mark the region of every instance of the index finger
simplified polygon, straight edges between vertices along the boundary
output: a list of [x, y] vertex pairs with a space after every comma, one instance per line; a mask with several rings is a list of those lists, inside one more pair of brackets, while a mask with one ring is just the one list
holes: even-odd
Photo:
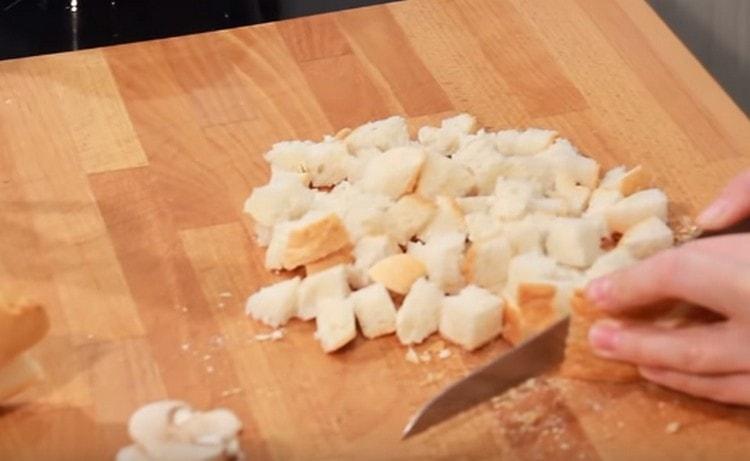
[[715, 230], [724, 228], [736, 223], [749, 216], [750, 216], [750, 170], [746, 170], [734, 178], [729, 183], [719, 195], [719, 197], [705, 210], [701, 214], [698, 218], [698, 224], [703, 228], [709, 230]]
[[739, 315], [750, 315], [746, 308], [750, 295], [750, 275], [746, 266], [724, 257], [684, 247], [664, 251], [637, 264], [592, 281], [586, 289], [587, 298], [601, 309], [612, 312], [623, 312], [668, 299], [681, 299], [718, 312], [728, 317], [735, 317]]

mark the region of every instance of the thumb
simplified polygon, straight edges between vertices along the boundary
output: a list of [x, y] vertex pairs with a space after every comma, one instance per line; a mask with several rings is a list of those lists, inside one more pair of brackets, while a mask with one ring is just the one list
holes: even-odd
[[704, 229], [709, 230], [717, 230], [727, 227], [740, 221], [750, 215], [750, 170], [746, 170], [735, 178], [726, 186], [717, 199], [712, 202], [700, 215], [697, 219], [698, 224]]

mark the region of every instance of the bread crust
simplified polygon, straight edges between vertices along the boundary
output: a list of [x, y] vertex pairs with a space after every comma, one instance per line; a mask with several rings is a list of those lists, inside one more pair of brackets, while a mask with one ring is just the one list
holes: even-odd
[[506, 301], [506, 308], [504, 312], [504, 320], [503, 337], [511, 344], [515, 345], [540, 332], [554, 323], [560, 315], [555, 305], [555, 298], [558, 288], [553, 284], [528, 282], [519, 284], [518, 289], [518, 306]]
[[340, 264], [351, 264], [354, 260], [352, 245], [348, 245], [322, 258], [305, 265], [306, 276], [314, 274]]
[[289, 235], [288, 240], [283, 256], [283, 268], [289, 270], [321, 259], [346, 247], [351, 245], [350, 239], [347, 230], [338, 215], [332, 213], [301, 228], [292, 230]]
[[413, 283], [418, 279], [426, 274], [426, 268], [422, 262], [410, 254], [396, 254], [383, 259], [374, 265], [369, 269], [368, 274], [373, 281], [380, 283], [393, 292], [404, 295], [408, 293]]

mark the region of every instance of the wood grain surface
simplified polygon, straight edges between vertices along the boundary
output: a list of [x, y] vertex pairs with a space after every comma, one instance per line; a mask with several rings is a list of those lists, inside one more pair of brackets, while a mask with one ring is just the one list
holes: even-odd
[[[279, 139], [318, 139], [341, 128], [400, 113], [416, 126], [467, 110], [492, 128], [536, 126], [553, 128], [606, 166], [643, 163], [671, 197], [679, 213], [695, 213], [733, 175], [750, 164], [750, 123], [644, 2], [633, 0], [418, 0], [200, 35], [0, 63], [0, 282], [33, 295], [49, 307], [53, 331], [33, 352], [49, 372], [49, 382], [18, 397], [0, 411], [0, 460], [70, 460], [109, 459], [129, 440], [124, 426], [130, 414], [143, 403], [167, 397], [187, 400], [199, 408], [227, 406], [245, 422], [242, 445], [253, 460], [501, 459], [506, 460], [741, 460], [750, 454], [750, 412], [691, 399], [646, 385], [608, 386], [543, 379], [503, 400], [487, 404], [403, 443], [398, 440], [409, 415], [444, 385], [485, 362], [506, 347], [501, 341], [474, 354], [455, 352], [451, 358], [418, 365], [405, 362], [404, 351], [393, 337], [357, 343], [335, 355], [324, 355], [311, 335], [315, 325], [293, 321], [281, 342], [257, 342], [253, 335], [268, 330], [244, 317], [242, 304], [249, 293], [278, 277], [265, 272], [241, 207], [251, 188], [267, 181], [268, 170], [260, 155]], [[671, 422], [681, 424], [676, 434], [666, 433]]]

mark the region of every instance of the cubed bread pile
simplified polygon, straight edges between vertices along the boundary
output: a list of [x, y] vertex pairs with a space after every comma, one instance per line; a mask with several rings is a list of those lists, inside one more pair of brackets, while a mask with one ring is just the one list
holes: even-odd
[[337, 350], [357, 337], [357, 325], [367, 339], [395, 333], [402, 345], [419, 344], [434, 333], [471, 351], [502, 335], [515, 345], [568, 312], [572, 294], [593, 278], [631, 264], [673, 244], [673, 232], [666, 224], [668, 199], [660, 189], [651, 188], [643, 168], [616, 167], [602, 175], [597, 161], [585, 156], [554, 131], [534, 128], [493, 132], [478, 129], [477, 119], [465, 113], [442, 121], [440, 127], [426, 126], [411, 140], [405, 119], [395, 116], [324, 138], [322, 142], [290, 141], [277, 143], [264, 156], [271, 166], [270, 182], [253, 190], [244, 209], [253, 218], [258, 243], [266, 248], [265, 267], [270, 271], [288, 271], [303, 267], [306, 274], [266, 287], [249, 297], [246, 307], [249, 315], [275, 328], [294, 318], [317, 321], [316, 336], [326, 353]]

